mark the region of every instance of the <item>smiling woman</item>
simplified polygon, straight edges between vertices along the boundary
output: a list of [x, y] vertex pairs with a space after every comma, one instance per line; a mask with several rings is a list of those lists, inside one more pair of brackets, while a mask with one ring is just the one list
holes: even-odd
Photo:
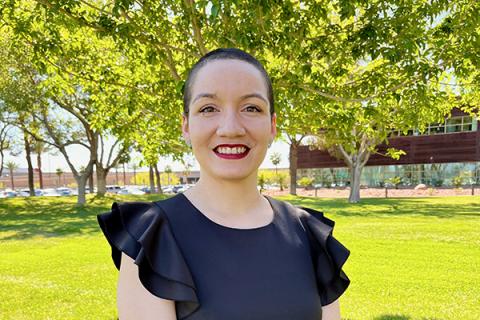
[[261, 194], [257, 188], [258, 169], [265, 157], [267, 149], [276, 136], [276, 118], [271, 81], [263, 67], [254, 57], [238, 49], [218, 49], [207, 54], [194, 65], [185, 84], [182, 131], [185, 141], [189, 144], [200, 166], [200, 179], [194, 187], [169, 199], [147, 203], [114, 203], [110, 212], [98, 216], [99, 223], [112, 248], [112, 257], [120, 273], [118, 287], [118, 307], [120, 319], [184, 319], [193, 320], [222, 319], [329, 320], [340, 319], [338, 299], [351, 282], [341, 269], [350, 252], [332, 236], [333, 223], [320, 212], [307, 208], [300, 208]]

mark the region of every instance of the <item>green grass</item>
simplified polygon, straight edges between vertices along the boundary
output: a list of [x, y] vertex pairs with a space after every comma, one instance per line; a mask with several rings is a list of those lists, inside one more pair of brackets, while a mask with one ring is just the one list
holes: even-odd
[[[352, 251], [344, 269], [352, 281], [350, 287], [341, 299], [342, 319], [398, 320], [417, 319], [427, 320], [452, 319], [478, 319], [480, 312], [480, 197], [466, 197], [397, 199], [364, 199], [361, 204], [352, 205], [341, 199], [319, 199], [295, 197], [285, 197], [281, 199], [324, 211], [328, 217], [336, 221], [334, 235]], [[108, 210], [113, 200], [120, 199], [124, 201], [158, 199], [158, 196], [101, 198], [89, 198], [88, 208], [74, 207], [75, 198], [40, 199], [1, 199], [0, 204], [0, 319], [116, 319], [116, 282], [117, 272], [110, 257], [110, 249], [97, 225], [96, 214]]]

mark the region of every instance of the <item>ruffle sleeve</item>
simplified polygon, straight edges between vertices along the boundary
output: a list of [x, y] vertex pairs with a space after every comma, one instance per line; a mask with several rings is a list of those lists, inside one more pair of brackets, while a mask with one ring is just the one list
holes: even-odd
[[315, 270], [318, 289], [322, 306], [330, 304], [340, 297], [345, 291], [351, 282], [342, 269], [343, 266], [351, 252], [332, 236], [333, 229], [335, 222], [325, 217], [322, 212], [309, 208], [299, 207], [308, 213], [303, 216], [304, 225], [308, 235], [312, 253], [312, 257]]
[[125, 253], [134, 260], [139, 270], [139, 279], [146, 289], [154, 295], [164, 299], [175, 300], [177, 318], [182, 319], [194, 312], [199, 306], [195, 285], [187, 264], [176, 242], [168, 222], [166, 215], [162, 209], [153, 203], [137, 202], [120, 203], [114, 202], [111, 211], [97, 215], [98, 222], [112, 249], [112, 258], [117, 269], [120, 270], [121, 258], [121, 252]]

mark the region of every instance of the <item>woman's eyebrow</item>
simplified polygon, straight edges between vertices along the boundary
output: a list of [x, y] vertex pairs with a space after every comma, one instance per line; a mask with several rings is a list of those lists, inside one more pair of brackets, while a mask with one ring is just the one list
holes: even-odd
[[250, 93], [252, 94], [247, 94], [240, 97], [240, 100], [244, 100], [250, 98], [258, 98], [262, 100], [266, 103], [268, 103], [267, 99], [262, 96], [261, 94], [257, 93]]
[[216, 94], [208, 93], [201, 93], [199, 94], [194, 98], [192, 103], [193, 103], [202, 98], [210, 98], [215, 99], [217, 98]]

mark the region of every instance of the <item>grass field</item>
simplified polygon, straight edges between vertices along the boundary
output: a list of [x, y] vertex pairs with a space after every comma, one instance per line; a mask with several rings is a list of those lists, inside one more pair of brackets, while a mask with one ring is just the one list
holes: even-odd
[[[351, 280], [351, 285], [341, 299], [342, 319], [402, 320], [480, 319], [480, 196], [466, 197], [398, 199], [364, 199], [361, 204], [352, 205], [343, 200], [290, 197], [279, 198], [300, 205], [320, 209], [337, 222], [334, 234], [352, 252], [344, 269]], [[90, 198], [87, 208], [75, 208], [75, 198], [41, 199], [1, 199], [0, 204], [0, 319], [116, 319], [115, 293], [117, 272], [110, 257], [110, 249], [97, 225], [96, 214], [108, 210], [113, 200], [154, 200], [159, 196], [126, 197], [100, 199]]]

